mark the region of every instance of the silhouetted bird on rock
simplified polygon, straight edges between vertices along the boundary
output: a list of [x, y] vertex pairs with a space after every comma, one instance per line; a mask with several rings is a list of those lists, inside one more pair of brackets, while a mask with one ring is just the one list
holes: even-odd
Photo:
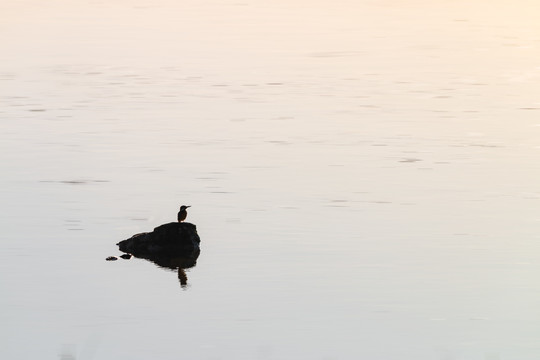
[[181, 222], [185, 220], [187, 216], [187, 212], [186, 209], [192, 206], [187, 206], [183, 205], [180, 207], [180, 211], [178, 213], [178, 222]]

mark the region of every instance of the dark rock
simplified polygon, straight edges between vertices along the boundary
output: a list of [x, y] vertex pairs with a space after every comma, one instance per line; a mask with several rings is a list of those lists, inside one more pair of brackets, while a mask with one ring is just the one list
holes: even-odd
[[186, 287], [187, 281], [187, 277], [184, 270], [195, 266], [200, 253], [200, 239], [194, 224], [183, 222], [175, 222], [162, 225], [155, 228], [153, 232], [137, 234], [128, 239], [118, 243], [119, 250], [128, 254], [120, 256], [125, 259], [129, 259], [132, 255], [138, 258], [142, 258], [150, 261], [161, 267], [176, 270], [178, 271], [178, 277], [181, 285]]
[[108, 261], [113, 261], [118, 260], [118, 258], [113, 256], [110, 256], [105, 259]]
[[156, 227], [153, 232], [136, 234], [129, 239], [119, 242], [118, 244], [120, 251], [131, 254], [137, 257], [142, 257], [162, 255], [171, 255], [181, 253], [188, 253], [199, 249], [200, 239], [197, 233], [196, 227], [194, 224], [183, 222], [173, 222]]
[[130, 254], [124, 254], [119, 256], [121, 257], [120, 258], [124, 259], [128, 260], [126, 259], [131, 259], [132, 255]]

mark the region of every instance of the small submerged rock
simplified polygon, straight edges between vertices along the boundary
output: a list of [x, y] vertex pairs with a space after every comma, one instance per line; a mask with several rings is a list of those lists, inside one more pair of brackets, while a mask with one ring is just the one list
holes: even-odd
[[118, 260], [118, 258], [114, 256], [110, 256], [106, 258], [106, 261], [114, 261]]

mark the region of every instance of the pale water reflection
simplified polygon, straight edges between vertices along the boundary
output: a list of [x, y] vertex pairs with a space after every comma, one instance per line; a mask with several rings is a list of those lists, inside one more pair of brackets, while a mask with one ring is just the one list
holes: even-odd
[[[0, 3], [2, 53], [0, 75], [0, 152], [2, 203], [0, 250], [0, 358], [5, 359], [345, 359], [537, 360], [539, 356], [539, 233], [540, 29], [537, 4], [526, 0], [464, 1], [246, 1], [47, 1], [32, 1]], [[189, 220], [198, 226], [202, 254], [184, 274], [156, 269], [155, 263], [136, 259], [107, 262], [103, 258], [117, 253], [116, 242], [175, 220], [179, 204], [191, 204]], [[185, 292], [177, 285], [185, 275], [190, 280]]]

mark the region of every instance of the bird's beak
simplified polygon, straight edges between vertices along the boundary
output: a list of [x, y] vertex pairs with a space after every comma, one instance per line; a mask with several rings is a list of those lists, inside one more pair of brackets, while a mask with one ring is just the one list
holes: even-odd
[[186, 208], [192, 207], [190, 206], [186, 206]]

